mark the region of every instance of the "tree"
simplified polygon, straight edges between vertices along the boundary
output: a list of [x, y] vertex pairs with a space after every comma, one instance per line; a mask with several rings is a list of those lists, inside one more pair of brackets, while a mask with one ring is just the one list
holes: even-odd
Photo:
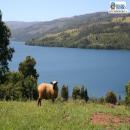
[[86, 102], [89, 100], [88, 91], [87, 93], [87, 88], [85, 88], [84, 93], [84, 98]]
[[0, 21], [2, 21], [2, 14], [0, 9]]
[[37, 88], [37, 83], [36, 79], [32, 76], [28, 76], [27, 78], [24, 78], [23, 74], [19, 72], [10, 72], [6, 74], [6, 82], [3, 83], [5, 84], [1, 84], [0, 87], [0, 99], [11, 100], [32, 100], [37, 98], [37, 93], [36, 86]]
[[86, 89], [83, 85], [80, 90], [80, 95], [81, 99], [83, 99], [87, 102], [89, 99], [88, 95], [87, 88]]
[[117, 100], [116, 94], [112, 91], [108, 91], [110, 92], [107, 92], [105, 99], [105, 100], [107, 103], [116, 104]]
[[9, 48], [10, 41], [9, 43], [9, 39], [11, 35], [11, 33], [9, 29], [2, 20], [2, 15], [0, 10], [0, 84], [4, 82], [5, 81], [4, 76], [5, 78], [5, 73], [9, 71], [8, 62], [11, 61], [13, 55], [14, 49], [10, 47]]
[[36, 99], [37, 95], [37, 91], [36, 86], [37, 88], [37, 83], [36, 79], [32, 76], [28, 76], [28, 77], [24, 79], [22, 90], [22, 97], [27, 100], [27, 99], [31, 100]]
[[84, 87], [85, 86], [82, 86], [80, 91], [80, 95], [81, 99], [84, 99], [85, 94]]
[[68, 100], [68, 87], [69, 86], [63, 85], [61, 91], [61, 96], [65, 102], [66, 101]]
[[32, 76], [37, 80], [39, 76], [35, 68], [36, 63], [35, 59], [30, 56], [27, 56], [25, 60], [19, 64], [19, 69], [18, 67], [20, 73], [21, 72], [24, 76], [24, 78], [28, 78], [26, 77], [30, 76], [28, 77]]
[[129, 83], [125, 86], [126, 92], [125, 103], [128, 105], [130, 105], [130, 82], [127, 82]]

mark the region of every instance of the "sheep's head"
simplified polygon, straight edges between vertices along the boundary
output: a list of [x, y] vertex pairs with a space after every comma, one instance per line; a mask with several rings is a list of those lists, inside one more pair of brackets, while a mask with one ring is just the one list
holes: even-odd
[[58, 82], [56, 81], [52, 81], [51, 84], [53, 85], [53, 89], [56, 91], [58, 91], [58, 84], [57, 86]]

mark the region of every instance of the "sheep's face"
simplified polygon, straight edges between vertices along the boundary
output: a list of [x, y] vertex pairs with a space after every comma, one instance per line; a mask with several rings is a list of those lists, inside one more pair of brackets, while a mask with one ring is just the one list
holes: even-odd
[[56, 91], [58, 91], [58, 85], [57, 87], [58, 82], [56, 81], [52, 81], [51, 84], [53, 85], [53, 89]]

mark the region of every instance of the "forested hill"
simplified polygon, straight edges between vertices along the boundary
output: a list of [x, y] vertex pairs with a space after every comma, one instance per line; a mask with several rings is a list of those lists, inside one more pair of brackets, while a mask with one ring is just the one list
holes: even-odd
[[[86, 48], [93, 48], [114, 49], [130, 49], [130, 14], [109, 14], [106, 12], [99, 12], [97, 13], [88, 14], [84, 15], [76, 16], [69, 18], [64, 18], [51, 21], [47, 22], [41, 22], [27, 23], [23, 23], [27, 26], [26, 27], [22, 26], [21, 28], [13, 29], [15, 28], [11, 27], [13, 39], [22, 41], [26, 41], [26, 44], [30, 45], [51, 46], [65, 47]], [[10, 27], [10, 23], [6, 23], [9, 25]]]

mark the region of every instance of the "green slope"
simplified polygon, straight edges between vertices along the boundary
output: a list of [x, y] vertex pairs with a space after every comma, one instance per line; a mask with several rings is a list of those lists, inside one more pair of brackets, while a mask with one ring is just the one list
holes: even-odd
[[67, 27], [62, 28], [62, 29], [55, 32], [47, 32], [40, 36], [27, 41], [26, 44], [31, 45], [47, 46], [56, 47], [65, 47], [84, 48], [90, 48], [109, 49], [130, 49], [130, 14], [120, 15], [114, 15], [106, 13], [95, 13], [93, 14], [89, 14], [87, 18], [87, 15], [79, 16], [78, 17], [69, 19], [69, 23], [65, 25], [67, 25]]

